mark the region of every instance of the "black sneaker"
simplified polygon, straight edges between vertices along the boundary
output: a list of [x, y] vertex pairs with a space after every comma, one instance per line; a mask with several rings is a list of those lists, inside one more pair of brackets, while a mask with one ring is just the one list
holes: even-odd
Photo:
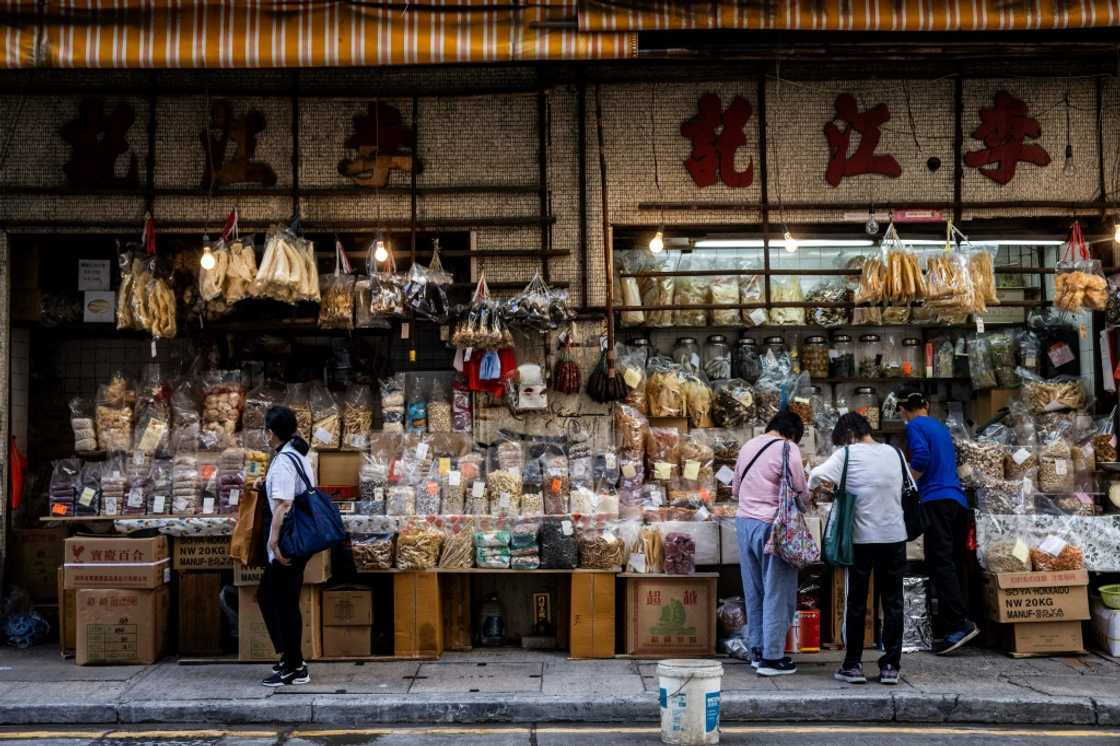
[[898, 669], [892, 666], [888, 665], [880, 669], [879, 682], [884, 685], [897, 685], [899, 682], [900, 673]]
[[284, 659], [282, 655], [279, 660], [271, 669], [273, 673], [277, 673], [281, 672], [284, 668]]
[[758, 675], [766, 677], [770, 677], [794, 674], [797, 672], [797, 667], [790, 657], [786, 657], [776, 660], [771, 660], [763, 659], [760, 664], [757, 670]]
[[947, 655], [957, 650], [978, 636], [979, 632], [978, 626], [971, 622], [968, 622], [964, 628], [946, 636], [942, 645], [933, 652], [938, 655]]
[[752, 648], [750, 662], [751, 667], [757, 670], [761, 666], [762, 660], [762, 652], [760, 648]]
[[851, 684], [866, 684], [867, 680], [862, 670], [861, 664], [854, 664], [852, 665], [843, 665], [834, 675], [834, 679]]
[[262, 685], [272, 688], [276, 688], [291, 685], [308, 684], [311, 679], [308, 669], [305, 665], [298, 669], [287, 671], [280, 671], [273, 673], [268, 677], [262, 681]]

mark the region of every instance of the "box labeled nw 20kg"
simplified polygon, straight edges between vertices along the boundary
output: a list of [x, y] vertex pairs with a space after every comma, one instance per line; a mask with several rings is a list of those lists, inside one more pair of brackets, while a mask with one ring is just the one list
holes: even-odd
[[1084, 569], [1070, 571], [1003, 573], [987, 575], [986, 594], [988, 615], [991, 620], [1002, 623], [1028, 623], [1074, 621], [1086, 620], [1090, 618], [1088, 594], [1088, 573]]

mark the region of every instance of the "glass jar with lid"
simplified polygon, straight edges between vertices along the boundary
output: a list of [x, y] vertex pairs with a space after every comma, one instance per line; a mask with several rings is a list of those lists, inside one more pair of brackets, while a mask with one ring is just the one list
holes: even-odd
[[875, 388], [870, 386], [861, 386], [856, 389], [851, 399], [851, 409], [865, 417], [873, 430], [880, 430], [881, 421], [880, 401]]
[[757, 339], [750, 337], [741, 337], [737, 342], [733, 355], [732, 368], [733, 377], [741, 379], [753, 384], [757, 381], [760, 375], [760, 364]]
[[857, 368], [857, 377], [863, 379], [873, 379], [882, 377], [882, 349], [880, 336], [876, 334], [867, 334], [860, 336], [855, 357]]
[[780, 371], [784, 374], [788, 374], [793, 368], [793, 361], [782, 336], [775, 335], [764, 339], [764, 348], [760, 351], [761, 359], [761, 371], [774, 370]]
[[829, 375], [834, 378], [850, 379], [855, 377], [856, 372], [855, 355], [855, 345], [850, 334], [834, 334], [829, 352]]
[[676, 341], [672, 350], [672, 358], [675, 363], [689, 369], [693, 372], [700, 372], [701, 368], [700, 346], [694, 337], [680, 337]]
[[829, 377], [829, 346], [824, 336], [814, 335], [805, 338], [801, 346], [800, 360], [802, 370], [808, 372], [812, 379], [823, 379]]
[[903, 338], [901, 353], [901, 373], [904, 378], [916, 378], [923, 377], [924, 369], [924, 358], [921, 339], [913, 337]]
[[732, 366], [731, 349], [725, 336], [721, 334], [708, 336], [704, 351], [704, 371], [709, 380], [724, 380], [732, 377]]
[[645, 338], [634, 338], [626, 341], [626, 345], [633, 350], [640, 351], [642, 361], [644, 366], [647, 362], [651, 352], [651, 345], [649, 340]]

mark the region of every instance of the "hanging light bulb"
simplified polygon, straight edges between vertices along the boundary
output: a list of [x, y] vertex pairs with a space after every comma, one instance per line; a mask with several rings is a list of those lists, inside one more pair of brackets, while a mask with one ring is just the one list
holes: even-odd
[[1073, 157], [1073, 150], [1071, 144], [1067, 144], [1065, 150], [1064, 163], [1062, 172], [1064, 177], [1071, 177], [1075, 175], [1076, 169]]
[[214, 269], [216, 265], [216, 258], [212, 252], [210, 240], [208, 236], [204, 236], [204, 241], [203, 252], [200, 258], [200, 265], [202, 269], [209, 271]]
[[1114, 236], [1113, 238], [1116, 243], [1120, 243], [1120, 215], [1116, 219], [1114, 226]]
[[784, 238], [783, 246], [785, 251], [792, 254], [798, 251], [799, 245], [787, 227], [784, 233], [783, 240]]
[[874, 215], [873, 209], [869, 209], [869, 215], [865, 225], [865, 234], [873, 236], [879, 232], [879, 225]]
[[388, 258], [388, 251], [383, 237], [379, 234], [375, 242], [374, 259], [378, 262], [385, 262]]
[[649, 243], [649, 249], [651, 252], [656, 254], [662, 252], [664, 249], [663, 230], [660, 226], [657, 231], [651, 239]]

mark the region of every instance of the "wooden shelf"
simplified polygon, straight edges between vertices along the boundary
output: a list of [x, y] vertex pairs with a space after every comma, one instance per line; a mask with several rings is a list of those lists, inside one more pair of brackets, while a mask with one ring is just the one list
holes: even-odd
[[671, 579], [678, 578], [682, 579], [693, 578], [718, 578], [721, 574], [717, 572], [697, 572], [690, 574], [647, 573], [620, 573], [617, 577], [626, 578], [667, 578]]

